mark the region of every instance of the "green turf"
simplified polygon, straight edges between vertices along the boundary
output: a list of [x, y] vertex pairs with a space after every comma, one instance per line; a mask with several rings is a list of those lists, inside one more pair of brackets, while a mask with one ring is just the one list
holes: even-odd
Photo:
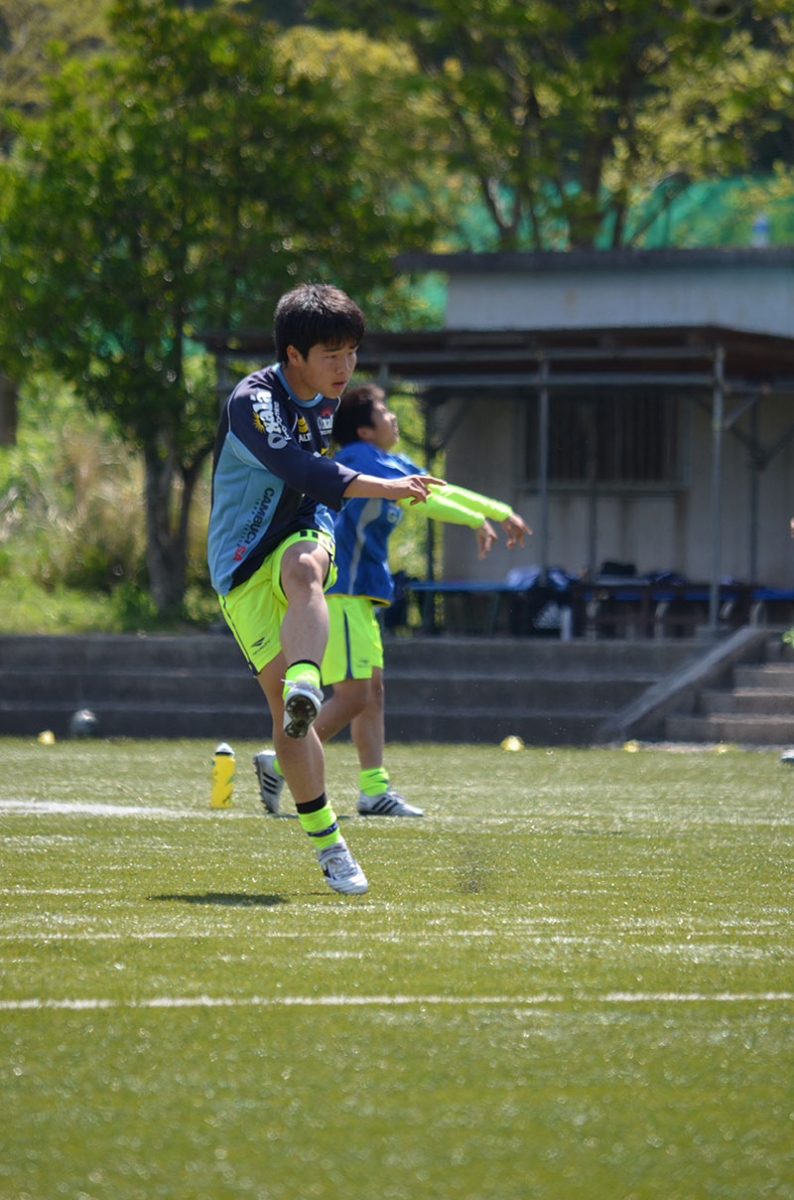
[[[0, 1200], [226, 1200], [624, 1200], [794, 1198], [794, 928], [791, 923], [794, 771], [771, 752], [564, 750], [402, 746], [389, 750], [394, 781], [428, 813], [422, 821], [347, 819], [342, 827], [371, 881], [366, 897], [342, 898], [327, 890], [297, 820], [264, 817], [257, 799], [248, 745], [239, 745], [234, 808], [214, 813], [208, 807], [211, 746], [201, 742], [56, 744], [3, 738], [0, 822], [2, 840]], [[349, 744], [329, 748], [329, 788], [340, 815], [354, 813], [356, 773]]]

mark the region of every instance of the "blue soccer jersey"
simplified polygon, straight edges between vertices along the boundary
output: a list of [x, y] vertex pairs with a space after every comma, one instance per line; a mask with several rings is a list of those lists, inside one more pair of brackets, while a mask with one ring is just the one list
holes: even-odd
[[[365, 596], [382, 604], [391, 604], [393, 585], [389, 568], [389, 537], [403, 519], [402, 507], [392, 500], [356, 499], [347, 501], [335, 521], [337, 579], [330, 592], [345, 595]], [[382, 450], [368, 442], [353, 442], [337, 451], [333, 460], [363, 475], [377, 475], [379, 479], [401, 479], [405, 475], [424, 475], [423, 470], [403, 455]]]
[[208, 558], [212, 587], [222, 596], [247, 579], [286, 537], [303, 529], [318, 529], [333, 534], [334, 522], [330, 510], [340, 510], [344, 491], [360, 472], [326, 456], [334, 415], [340, 401], [318, 395], [308, 401], [299, 401], [289, 387], [278, 364], [253, 373], [239, 383], [227, 401], [219, 423], [213, 461], [212, 496], [208, 536]]
[[[404, 501], [397, 503], [383, 499], [356, 499], [346, 501], [334, 521], [336, 544], [337, 579], [329, 594], [364, 596], [379, 604], [389, 605], [393, 597], [393, 582], [388, 566], [388, 539], [401, 520]], [[429, 518], [479, 529], [487, 517], [503, 522], [511, 513], [511, 506], [451, 484], [433, 485], [421, 511]], [[341, 448], [334, 460], [358, 473], [384, 478], [397, 478], [426, 472], [405, 456], [380, 449], [370, 442], [354, 441]]]
[[[356, 499], [347, 501], [335, 520], [337, 579], [329, 594], [361, 595], [383, 604], [390, 604], [393, 594], [393, 582], [388, 567], [388, 538], [402, 519], [401, 504], [385, 499]], [[384, 451], [367, 442], [355, 441], [341, 448], [333, 460], [359, 473], [385, 478], [397, 478], [425, 472], [404, 456]]]

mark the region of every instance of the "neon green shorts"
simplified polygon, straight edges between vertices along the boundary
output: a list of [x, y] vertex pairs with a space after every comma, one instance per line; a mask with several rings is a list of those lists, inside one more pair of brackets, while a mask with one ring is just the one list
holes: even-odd
[[322, 665], [322, 680], [324, 684], [333, 684], [348, 679], [370, 679], [374, 668], [383, 668], [384, 658], [380, 627], [375, 612], [376, 605], [368, 597], [335, 594], [327, 597], [330, 621], [329, 639]]
[[250, 578], [219, 599], [223, 615], [254, 674], [258, 673], [281, 652], [280, 629], [287, 607], [287, 600], [280, 583], [282, 557], [288, 547], [300, 541], [317, 541], [331, 556], [331, 566], [324, 582], [326, 588], [332, 586], [337, 574], [334, 559], [334, 540], [328, 533], [315, 530], [303, 530], [290, 536], [270, 555], [263, 562]]

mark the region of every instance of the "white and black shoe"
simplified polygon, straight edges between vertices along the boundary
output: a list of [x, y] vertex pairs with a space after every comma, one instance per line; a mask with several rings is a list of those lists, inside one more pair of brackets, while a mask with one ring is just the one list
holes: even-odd
[[319, 714], [323, 703], [323, 691], [307, 680], [287, 681], [287, 692], [284, 699], [284, 732], [289, 738], [304, 739]]
[[253, 762], [259, 786], [260, 798], [265, 809], [273, 815], [278, 815], [280, 808], [280, 798], [285, 782], [284, 777], [276, 772], [274, 765], [277, 756], [275, 751], [264, 750], [254, 756]]
[[318, 860], [328, 885], [337, 892], [344, 894], [362, 894], [368, 890], [368, 883], [363, 871], [353, 857], [343, 838], [337, 842], [321, 849], [317, 853]]
[[424, 817], [424, 812], [420, 808], [410, 805], [403, 796], [390, 788], [384, 792], [372, 797], [360, 791], [357, 807], [358, 815], [367, 816], [418, 817]]

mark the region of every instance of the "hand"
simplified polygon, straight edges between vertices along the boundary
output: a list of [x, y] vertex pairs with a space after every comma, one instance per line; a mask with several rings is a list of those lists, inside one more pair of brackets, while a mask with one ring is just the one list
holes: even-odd
[[525, 538], [532, 535], [532, 531], [518, 514], [512, 512], [501, 524], [507, 535], [507, 547], [512, 548], [517, 544], [523, 547]]
[[483, 560], [490, 551], [497, 540], [497, 536], [495, 531], [488, 521], [484, 519], [481, 527], [475, 531], [478, 548], [478, 559]]
[[381, 481], [387, 490], [387, 499], [408, 499], [412, 505], [427, 501], [432, 486], [444, 486], [445, 481], [426, 475], [412, 475], [398, 479]]
[[427, 501], [432, 486], [444, 486], [446, 481], [425, 475], [412, 475], [391, 479], [362, 474], [355, 477], [342, 494], [347, 498], [377, 498], [395, 501], [410, 500], [411, 505]]

